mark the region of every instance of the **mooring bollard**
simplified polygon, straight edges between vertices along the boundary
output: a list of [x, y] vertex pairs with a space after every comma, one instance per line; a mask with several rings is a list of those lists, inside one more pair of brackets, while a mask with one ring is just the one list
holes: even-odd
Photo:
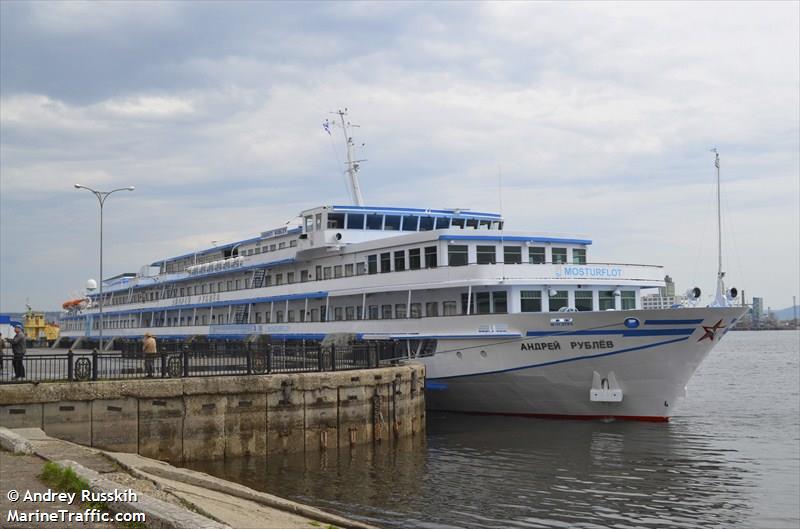
[[99, 361], [98, 354], [98, 349], [93, 349], [92, 354], [92, 380], [95, 381], [98, 379], [98, 365]]
[[74, 370], [73, 359], [74, 355], [73, 350], [69, 349], [67, 354], [68, 364], [67, 368], [68, 366], [67, 373], [69, 382], [74, 380]]

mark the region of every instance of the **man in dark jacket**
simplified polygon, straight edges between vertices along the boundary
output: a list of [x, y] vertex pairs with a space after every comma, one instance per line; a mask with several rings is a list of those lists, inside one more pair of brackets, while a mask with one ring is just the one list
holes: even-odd
[[18, 379], [25, 378], [24, 357], [26, 350], [26, 339], [21, 326], [18, 325], [14, 327], [15, 337], [5, 340], [10, 343], [12, 348], [13, 358], [14, 379]]

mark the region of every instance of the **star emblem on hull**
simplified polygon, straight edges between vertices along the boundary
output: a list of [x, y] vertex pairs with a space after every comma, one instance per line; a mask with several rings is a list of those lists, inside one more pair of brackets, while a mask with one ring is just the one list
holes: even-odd
[[714, 341], [717, 331], [726, 327], [722, 323], [721, 319], [712, 326], [702, 326], [705, 332], [705, 334], [697, 341], [699, 342], [708, 339]]

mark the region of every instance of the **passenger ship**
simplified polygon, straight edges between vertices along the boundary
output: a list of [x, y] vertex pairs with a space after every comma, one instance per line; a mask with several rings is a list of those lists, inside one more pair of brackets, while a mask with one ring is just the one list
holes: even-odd
[[[517, 415], [667, 420], [695, 369], [746, 309], [730, 305], [736, 290], [724, 291], [721, 269], [716, 306], [642, 311], [640, 295], [664, 284], [661, 266], [591, 262], [588, 239], [508, 230], [501, 214], [468, 210], [368, 206], [363, 204], [345, 113], [339, 113], [347, 144], [347, 171], [356, 205], [326, 205], [303, 211], [294, 225], [265, 231], [253, 237], [154, 262], [134, 274], [124, 274], [102, 281], [104, 337], [140, 338], [146, 331], [161, 337], [243, 338], [263, 334], [279, 340], [320, 340], [332, 334], [347, 333], [359, 340], [392, 340], [402, 344], [407, 359], [426, 364], [426, 398], [428, 409]], [[88, 304], [75, 305], [63, 320], [65, 337], [98, 337], [100, 293], [88, 292]]]

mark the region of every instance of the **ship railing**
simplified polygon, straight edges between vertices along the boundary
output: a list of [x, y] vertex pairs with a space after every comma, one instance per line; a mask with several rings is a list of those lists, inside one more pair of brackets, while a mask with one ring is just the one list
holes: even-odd
[[9, 354], [0, 355], [0, 384], [35, 382], [115, 380], [150, 378], [178, 378], [235, 375], [257, 375], [283, 373], [326, 372], [377, 368], [383, 365], [380, 348], [376, 344], [322, 345], [318, 342], [282, 342], [266, 344], [234, 343], [221, 344], [211, 341], [202, 344], [165, 347], [156, 354], [147, 355], [138, 351], [124, 351], [102, 352], [95, 350], [68, 351], [64, 353], [26, 354], [22, 360], [25, 370], [25, 378], [14, 379], [13, 356]]

